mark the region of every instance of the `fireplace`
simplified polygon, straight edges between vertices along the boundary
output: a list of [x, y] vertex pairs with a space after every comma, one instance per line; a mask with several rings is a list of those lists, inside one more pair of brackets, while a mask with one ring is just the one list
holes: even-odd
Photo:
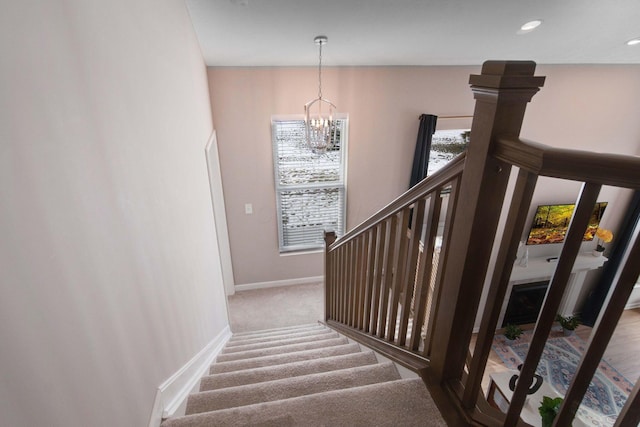
[[514, 285], [511, 292], [502, 325], [503, 327], [510, 323], [520, 325], [530, 323], [535, 323], [543, 304], [549, 282], [549, 280], [543, 281]]
[[[504, 299], [501, 304], [500, 314], [498, 320], [498, 329], [510, 322], [520, 324], [533, 323], [537, 320], [549, 283], [558, 264], [552, 259], [541, 257], [530, 257], [527, 267], [518, 264], [514, 265]], [[590, 251], [578, 255], [573, 266], [566, 288], [558, 309], [558, 313], [564, 316], [574, 315], [578, 309], [577, 304], [580, 297], [587, 273], [601, 267], [607, 259], [606, 257], [593, 257]], [[482, 316], [477, 316], [473, 332], [479, 332]], [[509, 305], [509, 314], [506, 313]]]

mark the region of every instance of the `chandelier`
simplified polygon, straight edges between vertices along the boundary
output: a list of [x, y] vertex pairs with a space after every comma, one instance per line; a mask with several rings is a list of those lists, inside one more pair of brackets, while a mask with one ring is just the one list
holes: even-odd
[[327, 43], [328, 39], [326, 36], [316, 36], [314, 41], [319, 47], [318, 86], [318, 97], [304, 105], [305, 116], [305, 121], [306, 141], [309, 147], [315, 152], [323, 152], [332, 148], [336, 137], [336, 124], [333, 118], [333, 113], [336, 106], [330, 101], [323, 98], [322, 91], [322, 47]]

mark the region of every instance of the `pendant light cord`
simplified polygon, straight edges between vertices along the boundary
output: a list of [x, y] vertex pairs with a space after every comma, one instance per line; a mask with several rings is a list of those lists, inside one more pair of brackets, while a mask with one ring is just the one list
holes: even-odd
[[321, 79], [322, 65], [322, 45], [325, 43], [321, 41], [319, 44], [319, 66], [318, 73], [319, 79], [318, 77], [319, 85], [318, 98], [322, 100], [322, 83]]

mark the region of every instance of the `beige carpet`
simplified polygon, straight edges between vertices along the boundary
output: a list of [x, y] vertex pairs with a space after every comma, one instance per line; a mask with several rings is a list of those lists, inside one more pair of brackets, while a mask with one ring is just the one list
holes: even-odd
[[201, 380], [200, 392], [190, 395], [187, 405], [187, 415], [166, 420], [162, 427], [251, 426], [446, 426], [421, 379], [402, 379], [392, 362], [378, 362], [371, 351], [362, 351], [357, 344], [352, 343], [322, 325], [316, 323], [292, 327], [234, 334], [210, 369], [210, 373]]
[[322, 283], [287, 286], [238, 292], [228, 298], [231, 330], [235, 333], [249, 331], [253, 331], [313, 323], [324, 319], [324, 288]]

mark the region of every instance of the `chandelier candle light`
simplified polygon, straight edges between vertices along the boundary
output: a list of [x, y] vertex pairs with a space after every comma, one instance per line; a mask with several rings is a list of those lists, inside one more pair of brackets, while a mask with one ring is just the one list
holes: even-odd
[[336, 124], [333, 118], [333, 112], [336, 107], [331, 101], [323, 98], [322, 91], [322, 47], [327, 43], [328, 39], [326, 36], [318, 36], [313, 40], [319, 47], [318, 86], [318, 97], [304, 105], [305, 117], [306, 142], [314, 152], [323, 152], [330, 148], [333, 142], [336, 131]]

